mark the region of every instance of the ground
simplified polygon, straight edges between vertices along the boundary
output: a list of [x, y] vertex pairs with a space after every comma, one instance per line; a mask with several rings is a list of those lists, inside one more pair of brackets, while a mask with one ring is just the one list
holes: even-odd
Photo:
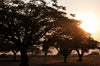
[[[79, 62], [77, 61], [78, 57], [76, 55], [75, 57], [69, 56], [67, 60], [68, 62], [67, 63], [63, 63], [63, 56], [48, 56], [47, 59], [47, 63], [44, 63], [44, 57], [42, 56], [29, 56], [29, 62], [30, 66], [100, 66], [100, 56], [84, 56], [83, 58], [83, 62]], [[20, 59], [21, 58], [17, 57], [17, 61], [13, 61], [13, 57], [11, 56], [7, 57], [0, 57], [0, 66], [19, 66], [20, 62]]]

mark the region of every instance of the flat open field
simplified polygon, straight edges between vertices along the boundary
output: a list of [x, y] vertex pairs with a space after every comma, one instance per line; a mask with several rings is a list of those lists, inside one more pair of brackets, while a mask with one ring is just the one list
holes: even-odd
[[[83, 62], [79, 62], [77, 61], [78, 57], [75, 57], [69, 56], [67, 60], [68, 62], [67, 63], [63, 63], [63, 56], [48, 56], [47, 58], [47, 62], [45, 65], [44, 61], [44, 57], [42, 56], [29, 56], [29, 62], [30, 66], [100, 66], [100, 56], [87, 56], [83, 57]], [[0, 66], [19, 66], [20, 62], [20, 58], [18, 57], [17, 56], [17, 61], [13, 61], [12, 62], [13, 58], [12, 56], [7, 56], [9, 57], [3, 57], [5, 58], [1, 57], [0, 60]]]

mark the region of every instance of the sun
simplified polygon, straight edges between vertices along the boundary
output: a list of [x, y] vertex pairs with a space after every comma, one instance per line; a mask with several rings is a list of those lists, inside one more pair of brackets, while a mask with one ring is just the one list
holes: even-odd
[[94, 33], [96, 28], [95, 20], [94, 19], [89, 17], [86, 17], [82, 19], [82, 24], [80, 25], [82, 29], [83, 28], [86, 32], [93, 34], [91, 33]]
[[87, 32], [91, 34], [93, 34], [96, 30], [97, 24], [96, 26], [96, 21], [95, 17], [89, 14], [84, 14], [79, 16], [82, 16], [77, 18], [82, 21], [81, 25], [79, 26], [82, 28]]

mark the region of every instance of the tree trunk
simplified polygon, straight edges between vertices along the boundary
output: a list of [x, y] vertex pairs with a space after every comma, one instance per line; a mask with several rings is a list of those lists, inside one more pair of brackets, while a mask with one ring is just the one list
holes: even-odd
[[47, 56], [47, 52], [45, 52], [45, 62], [46, 64]]
[[84, 54], [84, 51], [81, 50], [81, 53], [79, 53], [79, 50], [76, 50], [78, 54], [79, 58], [78, 61], [82, 62], [82, 58]]
[[79, 55], [79, 57], [78, 61], [82, 62], [82, 55]]
[[29, 66], [28, 62], [27, 49], [25, 48], [23, 49], [21, 49], [20, 53], [21, 51], [21, 62], [20, 66]]
[[13, 60], [16, 61], [16, 52], [13, 52], [14, 55], [13, 58], [14, 56]]
[[83, 62], [82, 61], [83, 55], [84, 55], [84, 51], [82, 51], [79, 61]]
[[65, 54], [64, 59], [64, 63], [67, 63], [67, 56]]

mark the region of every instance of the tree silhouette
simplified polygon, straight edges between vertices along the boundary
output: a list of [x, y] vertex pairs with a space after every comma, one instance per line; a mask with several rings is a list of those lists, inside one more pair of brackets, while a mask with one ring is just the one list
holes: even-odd
[[[56, 0], [51, 0], [53, 1], [52, 4], [53, 2], [53, 7], [49, 6], [47, 6], [46, 2], [44, 0], [40, 0], [38, 4], [38, 2], [34, 0], [29, 2], [30, 3], [25, 4], [23, 1], [13, 0], [9, 0], [11, 1], [6, 1], [0, 2], [3, 4], [0, 7], [0, 19], [1, 17], [0, 22], [0, 35], [2, 38], [3, 39], [7, 39], [15, 44], [19, 51], [20, 51], [21, 55], [21, 66], [28, 66], [29, 64], [28, 65], [27, 49], [30, 45], [37, 44], [41, 44], [41, 41], [39, 39], [46, 35], [47, 32], [51, 29], [56, 28], [57, 24], [61, 24], [60, 23], [63, 19], [64, 17], [65, 19], [65, 12], [59, 10], [59, 9], [64, 10], [64, 7], [60, 6], [58, 6]], [[12, 5], [9, 4], [14, 4]]]
[[[52, 38], [52, 41], [54, 41], [54, 44], [57, 49], [64, 57], [64, 62], [66, 62], [66, 59], [69, 54], [70, 54], [73, 49], [77, 50], [79, 56], [81, 59], [83, 55], [86, 50], [86, 49], [83, 48], [88, 48], [89, 50], [88, 38], [89, 40], [90, 35], [82, 29], [79, 25], [80, 25], [80, 21], [74, 20], [76, 19], [70, 19], [66, 18], [63, 20], [67, 20], [63, 23], [59, 25], [62, 27], [59, 27], [55, 33]], [[82, 54], [80, 54], [78, 49], [82, 49]]]
[[73, 49], [68, 46], [70, 44], [70, 40], [69, 39], [65, 39], [63, 38], [62, 40], [62, 37], [60, 37], [57, 39], [57, 43], [55, 43], [55, 46], [59, 53], [63, 55], [64, 57], [64, 63], [68, 62], [67, 61], [68, 54], [69, 56], [70, 54], [72, 50]]
[[[90, 37], [86, 38], [88, 39], [81, 43], [83, 45], [81, 46], [77, 49], [76, 50], [78, 54], [79, 58], [79, 59], [77, 60], [82, 62], [82, 58], [84, 54], [84, 52], [88, 52], [90, 48], [91, 49], [95, 49], [98, 48], [98, 44], [99, 42], [95, 40], [91, 37], [91, 35], [88, 36]], [[80, 49], [81, 53], [79, 51]]]

